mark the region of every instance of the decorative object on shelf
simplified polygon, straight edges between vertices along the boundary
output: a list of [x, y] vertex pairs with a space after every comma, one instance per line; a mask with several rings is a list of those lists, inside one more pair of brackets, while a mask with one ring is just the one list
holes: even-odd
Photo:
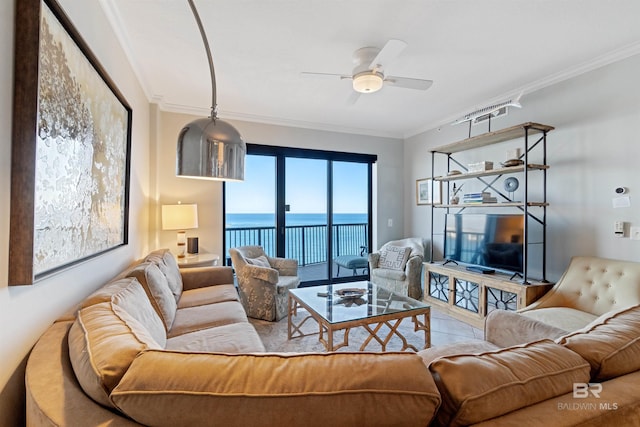
[[517, 178], [513, 177], [509, 177], [505, 179], [504, 184], [504, 190], [510, 193], [509, 197], [510, 201], [513, 201], [514, 193], [519, 187], [519, 182]]
[[193, 0], [187, 0], [192, 11], [200, 32], [207, 55], [211, 77], [212, 97], [211, 114], [209, 118], [192, 121], [183, 128], [178, 136], [177, 149], [176, 175], [181, 177], [204, 178], [217, 180], [244, 181], [244, 173], [246, 145], [238, 131], [230, 124], [217, 118], [216, 84], [214, 67], [208, 40]]
[[510, 160], [506, 160], [506, 161], [501, 163], [502, 166], [505, 167], [510, 167], [519, 166], [524, 164], [524, 161], [520, 159], [511, 159]]
[[[421, 205], [442, 204], [441, 196], [442, 188], [442, 183], [439, 181], [434, 181], [430, 178], [416, 180], [416, 201], [417, 205]], [[433, 188], [433, 194], [431, 193]]]
[[497, 203], [497, 199], [495, 196], [491, 196], [491, 192], [480, 192], [476, 193], [468, 193], [464, 194], [463, 199], [463, 204], [478, 204], [493, 203]]
[[490, 170], [494, 169], [493, 168], [493, 162], [489, 161], [481, 161], [483, 162], [479, 162], [468, 164], [468, 168], [469, 172], [480, 172]]
[[163, 230], [177, 230], [177, 256], [181, 258], [185, 257], [186, 241], [186, 229], [198, 229], [198, 219], [197, 204], [179, 204], [175, 205], [162, 205], [162, 226]]
[[458, 194], [462, 188], [464, 184], [463, 184], [458, 187], [457, 188], [455, 182], [453, 185], [452, 191], [452, 195], [450, 199], [450, 204], [458, 204], [459, 202], [459, 197], [457, 196], [457, 192]]
[[14, 96], [13, 110], [8, 285], [29, 285], [48, 275], [80, 262], [97, 256], [128, 243], [130, 149], [132, 114], [131, 108], [60, 6], [53, 0], [16, 2], [15, 21]]
[[515, 148], [509, 149], [506, 151], [506, 155], [505, 157], [507, 161], [514, 159], [520, 159], [521, 155], [521, 149], [517, 147]]

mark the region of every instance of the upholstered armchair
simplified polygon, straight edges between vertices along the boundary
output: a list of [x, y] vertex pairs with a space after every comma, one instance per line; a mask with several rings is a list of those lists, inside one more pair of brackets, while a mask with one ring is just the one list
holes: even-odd
[[614, 260], [589, 256], [577, 256], [572, 258], [570, 264], [564, 274], [552, 288], [538, 300], [519, 311], [523, 315], [569, 332], [582, 328], [603, 314], [628, 307], [633, 305], [640, 304], [640, 264], [636, 262]]
[[403, 294], [415, 299], [421, 299], [422, 295], [421, 274], [425, 248], [423, 239], [414, 237], [387, 242], [376, 252], [370, 253], [368, 257], [370, 269], [370, 280], [374, 283], [397, 293]]
[[262, 247], [258, 246], [245, 246], [230, 249], [229, 251], [237, 277], [240, 299], [249, 317], [271, 321], [278, 321], [286, 316], [288, 308], [287, 291], [298, 287], [300, 280], [297, 275], [298, 263], [295, 259], [278, 258], [266, 256]]

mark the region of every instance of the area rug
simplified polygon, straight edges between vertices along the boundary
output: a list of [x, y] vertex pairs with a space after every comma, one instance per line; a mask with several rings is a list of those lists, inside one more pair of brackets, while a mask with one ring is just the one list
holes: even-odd
[[[301, 329], [310, 335], [288, 340], [288, 322], [285, 318], [278, 322], [271, 322], [254, 319], [249, 319], [260, 336], [265, 346], [267, 351], [280, 352], [321, 352], [325, 351], [324, 345], [318, 341], [318, 324], [312, 319], [307, 320]], [[431, 324], [432, 345], [471, 340], [476, 339], [482, 339], [482, 332], [432, 309]], [[424, 331], [414, 331], [414, 325], [410, 318], [405, 318], [397, 329], [404, 336], [408, 343], [419, 349], [424, 348]], [[361, 346], [370, 334], [362, 327], [357, 327], [350, 330], [348, 340], [349, 345], [336, 351], [359, 351]], [[397, 336], [393, 336], [387, 345], [386, 351], [399, 351], [404, 344]], [[381, 351], [381, 345], [372, 340], [364, 351]], [[334, 332], [334, 343], [342, 342], [344, 335], [343, 331]], [[297, 325], [308, 314], [300, 310], [294, 320]], [[389, 330], [387, 326], [382, 326], [378, 335], [382, 338], [386, 337]]]

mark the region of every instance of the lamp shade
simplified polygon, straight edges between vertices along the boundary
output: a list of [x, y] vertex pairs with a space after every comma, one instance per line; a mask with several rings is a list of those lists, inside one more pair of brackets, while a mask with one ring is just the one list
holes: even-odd
[[162, 226], [163, 230], [182, 230], [198, 228], [198, 219], [197, 204], [178, 204], [174, 205], [162, 205]]
[[191, 122], [184, 126], [178, 137], [176, 172], [177, 176], [193, 178], [201, 178], [219, 180], [240, 181], [244, 180], [244, 165], [246, 150], [246, 145], [239, 133], [231, 124], [216, 118], [203, 118]]

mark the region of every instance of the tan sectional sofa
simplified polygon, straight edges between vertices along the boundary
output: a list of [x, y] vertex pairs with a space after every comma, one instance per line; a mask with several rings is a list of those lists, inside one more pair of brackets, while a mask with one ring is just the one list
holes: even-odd
[[[417, 353], [267, 353], [238, 300], [230, 267], [213, 267], [179, 270], [170, 252], [163, 250], [150, 254], [82, 302], [76, 314], [53, 324], [34, 347], [26, 367], [27, 426], [218, 426], [325, 426], [530, 425], [640, 425], [640, 306], [617, 310], [599, 317], [584, 328], [554, 340], [543, 339], [504, 348], [490, 341], [502, 324], [522, 321], [551, 335], [557, 330], [517, 313], [495, 312], [488, 317], [487, 340], [436, 347]], [[582, 385], [597, 381], [603, 387], [577, 388], [588, 397], [573, 397], [575, 384]]]

